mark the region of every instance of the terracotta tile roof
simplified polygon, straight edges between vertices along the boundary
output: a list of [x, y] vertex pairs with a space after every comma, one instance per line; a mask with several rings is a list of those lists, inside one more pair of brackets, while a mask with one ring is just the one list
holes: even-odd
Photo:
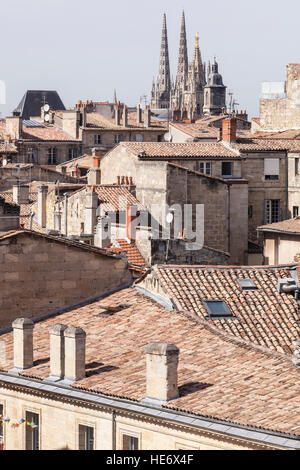
[[148, 130], [146, 129], [166, 131], [167, 124], [153, 119], [151, 121], [151, 128], [145, 128], [143, 123], [136, 123], [136, 112], [128, 112], [128, 124], [126, 128], [123, 125], [123, 119], [121, 118], [120, 124], [118, 127], [115, 123], [116, 120], [105, 117], [101, 114], [96, 112], [91, 113], [87, 113], [86, 117], [87, 121], [87, 127], [97, 128], [101, 129], [114, 130], [138, 129], [143, 130], [141, 129]]
[[257, 132], [253, 134], [253, 138], [262, 138], [278, 140], [299, 140], [300, 138], [300, 130], [292, 129], [288, 130], [275, 132], [269, 132], [265, 131]]
[[170, 122], [170, 126], [175, 128], [182, 132], [183, 132], [192, 137], [202, 139], [206, 139], [210, 138], [216, 140], [219, 134], [218, 129], [214, 127], [210, 127], [206, 124], [201, 121], [202, 120], [198, 120], [194, 123], [174, 122]]
[[[291, 278], [291, 270], [283, 267], [273, 268], [212, 267], [157, 266], [153, 269], [165, 290], [175, 303], [179, 309], [183, 309], [193, 312], [203, 319], [208, 317], [208, 313], [203, 303], [206, 300], [218, 300], [225, 301], [235, 318], [225, 319], [208, 319], [209, 322], [220, 329], [252, 343], [280, 352], [291, 353], [292, 341], [300, 338], [300, 325], [299, 308], [297, 302], [291, 294], [279, 294], [277, 287], [278, 279]], [[237, 280], [243, 278], [252, 280], [258, 289], [244, 292]]]
[[125, 239], [119, 239], [117, 240], [116, 241], [116, 246], [113, 246], [109, 249], [114, 252], [125, 253], [126, 253], [126, 255], [130, 264], [134, 266], [143, 267], [148, 267], [148, 265], [142, 256], [135, 243], [130, 243]]
[[[179, 312], [169, 311], [133, 289], [126, 289], [91, 304], [56, 316], [37, 323], [34, 328], [35, 366], [23, 372], [22, 375], [44, 379], [49, 375], [49, 327], [56, 323], [82, 327], [87, 332], [86, 345], [86, 378], [74, 383], [73, 387], [94, 391], [138, 401], [146, 396], [145, 374], [146, 370], [145, 348], [148, 343], [159, 340], [174, 342], [180, 349], [180, 356], [178, 374], [180, 397], [167, 403], [164, 407], [219, 419], [229, 422], [271, 430], [294, 435], [300, 435], [299, 417], [300, 413], [299, 386], [299, 372], [285, 356], [265, 353], [235, 340], [222, 333], [216, 333], [207, 323]], [[2, 370], [8, 370], [12, 367], [13, 349], [13, 336], [11, 332], [0, 336], [6, 347], [6, 360], [1, 365]], [[129, 307], [109, 316], [105, 315], [104, 306], [116, 306], [127, 303]]]
[[246, 138], [238, 137], [237, 142], [233, 142], [229, 145], [233, 148], [242, 152], [250, 152], [277, 151], [283, 151], [287, 150], [292, 151], [300, 151], [300, 140], [276, 139], [265, 138], [247, 137]]
[[137, 205], [138, 210], [145, 210], [144, 206], [143, 206], [129, 190], [125, 185], [101, 185], [97, 186], [94, 186], [94, 190], [98, 193], [100, 203], [104, 211], [122, 211], [126, 210], [127, 205]]
[[266, 225], [264, 225], [257, 227], [257, 230], [261, 230], [286, 232], [289, 233], [299, 233], [300, 235], [300, 218], [298, 215], [298, 217], [291, 219], [286, 220], [279, 222]]
[[14, 145], [10, 143], [8, 143], [2, 142], [4, 143], [0, 143], [0, 153], [6, 154], [7, 153], [18, 153], [18, 151]]
[[31, 191], [29, 193], [29, 202], [26, 204], [17, 204], [17, 203], [13, 201], [13, 193], [12, 189], [6, 191], [0, 192], [0, 197], [4, 198], [5, 202], [12, 204], [19, 205], [20, 207], [20, 216], [27, 216], [29, 215], [31, 210], [31, 206], [37, 201], [37, 192]]
[[23, 126], [23, 131], [22, 138], [27, 140], [46, 141], [63, 141], [78, 142], [81, 140], [75, 138], [64, 132], [59, 128], [51, 125], [43, 127], [27, 127]]
[[144, 143], [122, 142], [120, 145], [124, 147], [129, 151], [142, 158], [154, 157], [171, 159], [182, 158], [202, 157], [223, 158], [240, 158], [239, 152], [227, 147], [220, 142], [203, 142], [181, 143]]

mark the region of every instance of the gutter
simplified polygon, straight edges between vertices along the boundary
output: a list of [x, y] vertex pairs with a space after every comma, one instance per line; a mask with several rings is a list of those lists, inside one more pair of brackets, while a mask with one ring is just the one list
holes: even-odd
[[[151, 405], [131, 400], [108, 396], [89, 391], [84, 391], [65, 385], [34, 379], [30, 379], [22, 376], [1, 372], [0, 375], [0, 382], [8, 385], [22, 387], [43, 393], [51, 393], [69, 400], [72, 399], [101, 406], [101, 407], [116, 408], [112, 412], [117, 410], [140, 414], [146, 417], [165, 420], [175, 424], [196, 428], [200, 431], [205, 431], [243, 440], [250, 440], [262, 445], [293, 450], [300, 449], [300, 437], [294, 435], [265, 430], [249, 426], [235, 424], [217, 419], [199, 416], [194, 414], [168, 409], [160, 405]], [[112, 439], [112, 444], [115, 445], [115, 413], [112, 413], [112, 420], [113, 431]]]

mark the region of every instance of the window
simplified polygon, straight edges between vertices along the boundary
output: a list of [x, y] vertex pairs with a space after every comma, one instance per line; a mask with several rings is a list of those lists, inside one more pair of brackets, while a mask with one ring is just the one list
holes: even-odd
[[163, 142], [164, 140], [164, 135], [158, 135], [157, 138], [157, 142]]
[[201, 172], [202, 173], [207, 175], [211, 175], [211, 163], [203, 162], [198, 162], [197, 160], [196, 165], [196, 170]]
[[39, 416], [38, 414], [26, 411], [26, 450], [39, 450]]
[[279, 167], [280, 161], [277, 157], [276, 159], [267, 158], [265, 159], [264, 160], [264, 170], [265, 180], [279, 180]]
[[136, 142], [143, 142], [144, 140], [144, 136], [141, 134], [137, 134], [136, 137]]
[[123, 434], [123, 450], [138, 450], [139, 448], [139, 441], [138, 437], [136, 437], [128, 435]]
[[251, 205], [249, 206], [248, 207], [248, 217], [250, 220], [253, 216], [253, 206]]
[[119, 143], [123, 140], [123, 136], [118, 134], [114, 136], [114, 141], [115, 143]]
[[76, 148], [69, 148], [68, 152], [69, 158], [69, 160], [71, 160], [78, 157], [79, 156], [78, 153], [78, 149]]
[[50, 148], [48, 148], [48, 163], [49, 165], [53, 164], [57, 164], [57, 149], [54, 147]]
[[222, 176], [225, 177], [232, 176], [232, 163], [230, 162], [222, 162]]
[[298, 217], [299, 213], [299, 206], [293, 206], [293, 218]]
[[94, 428], [92, 427], [87, 426], [83, 425], [79, 425], [79, 450], [94, 450]]
[[[4, 427], [3, 422], [4, 421], [0, 420], [0, 450], [4, 450]], [[0, 417], [3, 416], [4, 409], [3, 405], [0, 404]]]
[[299, 158], [295, 158], [295, 176], [299, 175]]
[[265, 224], [269, 224], [273, 223], [278, 222], [281, 220], [281, 201], [279, 200], [265, 200]]
[[38, 163], [38, 149], [34, 148], [28, 148], [27, 153], [27, 161], [30, 163]]
[[238, 279], [238, 283], [239, 283], [241, 288], [244, 290], [256, 290], [257, 288], [257, 287], [253, 281], [249, 278], [245, 278], [247, 279]]
[[95, 135], [94, 136], [94, 144], [98, 145], [102, 143], [102, 136], [99, 134]]
[[206, 308], [209, 315], [209, 318], [216, 318], [231, 317], [233, 316], [226, 303], [223, 301], [215, 300], [217, 301], [205, 301], [203, 302]]

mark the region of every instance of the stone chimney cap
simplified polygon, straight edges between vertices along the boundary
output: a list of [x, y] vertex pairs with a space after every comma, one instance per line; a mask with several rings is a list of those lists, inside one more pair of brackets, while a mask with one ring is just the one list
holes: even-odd
[[39, 191], [46, 191], [44, 192], [48, 191], [48, 186], [46, 185], [40, 185], [38, 188]]
[[72, 337], [70, 338], [79, 337], [86, 337], [86, 333], [82, 328], [78, 327], [70, 326], [64, 332], [64, 336], [67, 337]]
[[57, 323], [57, 324], [52, 325], [49, 330], [50, 334], [57, 335], [57, 336], [61, 336], [68, 327], [69, 326], [65, 325]]
[[34, 326], [34, 324], [32, 320], [27, 318], [18, 318], [12, 323], [12, 327], [15, 329], [32, 329]]
[[155, 341], [157, 342], [149, 343], [146, 348], [146, 353], [148, 354], [161, 355], [176, 354], [178, 355], [180, 351], [178, 347], [173, 343], [163, 342], [159, 341]]

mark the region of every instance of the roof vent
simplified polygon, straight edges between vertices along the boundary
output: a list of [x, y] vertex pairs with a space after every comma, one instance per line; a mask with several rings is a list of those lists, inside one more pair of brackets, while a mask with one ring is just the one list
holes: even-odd
[[212, 301], [203, 301], [205, 307], [208, 313], [207, 319], [215, 319], [230, 318], [234, 317], [233, 313], [231, 311], [225, 301], [214, 300]]
[[296, 281], [292, 278], [288, 278], [284, 279], [278, 279], [278, 292], [281, 293], [291, 293], [295, 292], [296, 288], [297, 288]]
[[99, 305], [99, 306], [101, 310], [99, 314], [99, 316], [104, 317], [111, 316], [121, 311], [130, 307], [132, 305], [126, 304], [118, 304], [120, 305], [113, 306], [109, 306]]

